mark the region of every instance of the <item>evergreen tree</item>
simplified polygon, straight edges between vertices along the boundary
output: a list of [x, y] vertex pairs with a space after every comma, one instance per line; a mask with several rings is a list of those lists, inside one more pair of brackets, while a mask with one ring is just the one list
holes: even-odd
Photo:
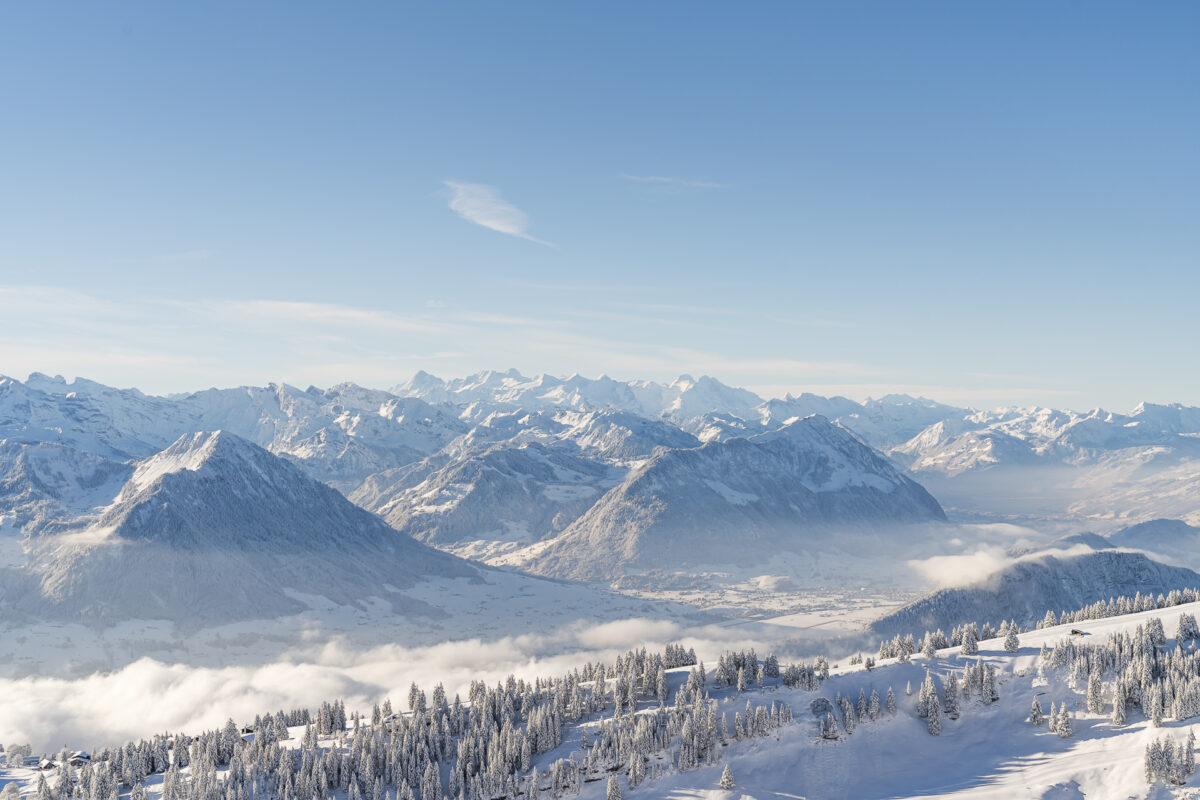
[[720, 778], [719, 785], [721, 789], [730, 790], [734, 788], [735, 784], [730, 766], [726, 764]]
[[886, 699], [886, 706], [890, 715], [894, 717], [897, 712], [896, 702], [894, 693], [891, 687], [889, 687]]
[[631, 757], [627, 778], [630, 788], [635, 788], [645, 780], [646, 774], [644, 758], [640, 752], [634, 752]]
[[831, 711], [823, 717], [821, 724], [821, 735], [823, 739], [835, 740], [839, 738], [836, 722]]
[[957, 720], [960, 714], [959, 691], [957, 678], [953, 672], [948, 677], [945, 683], [945, 703], [944, 707], [947, 717], [952, 720]]
[[621, 800], [622, 795], [618, 780], [615, 775], [609, 777], [607, 787], [606, 800]]
[[1059, 720], [1056, 729], [1056, 733], [1062, 738], [1070, 738], [1073, 734], [1073, 730], [1071, 721], [1065, 701], [1060, 708], [1059, 713]]
[[940, 735], [942, 728], [940, 706], [935, 694], [928, 706], [928, 720], [927, 729], [930, 734], [936, 736]]
[[1086, 698], [1086, 707], [1089, 712], [1098, 714], [1103, 712], [1104, 706], [1101, 680], [1099, 670], [1093, 669], [1089, 676]]
[[1004, 648], [1006, 652], [1018, 652], [1020, 647], [1017, 627], [1014, 622], [1009, 628], [1004, 640]]
[[1036, 727], [1040, 726], [1044, 720], [1044, 713], [1039, 701], [1035, 695], [1032, 704], [1030, 716], [1029, 718], [1032, 725]]
[[962, 655], [974, 655], [978, 654], [978, 639], [973, 626], [969, 626], [964, 630], [961, 651]]

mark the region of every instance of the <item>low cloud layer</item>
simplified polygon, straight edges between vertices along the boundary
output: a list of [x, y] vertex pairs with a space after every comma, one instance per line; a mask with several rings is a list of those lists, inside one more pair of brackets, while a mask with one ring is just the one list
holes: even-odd
[[117, 671], [75, 679], [36, 677], [0, 680], [0, 743], [31, 743], [37, 751], [116, 744], [161, 732], [198, 731], [222, 725], [228, 717], [243, 722], [262, 712], [302, 707], [315, 708], [323, 700], [344, 699], [349, 710], [366, 710], [386, 697], [402, 704], [412, 681], [428, 690], [441, 681], [450, 695], [465, 694], [471, 680], [500, 681], [510, 674], [527, 679], [560, 675], [589, 661], [609, 660], [631, 648], [646, 646], [655, 650], [672, 641], [694, 648], [702, 658], [714, 658], [726, 649], [753, 646], [764, 651], [776, 645], [757, 632], [714, 626], [686, 630], [675, 623], [640, 619], [630, 619], [592, 626], [577, 624], [539, 634], [509, 637], [492, 642], [469, 640], [411, 649], [392, 644], [355, 652], [335, 643], [297, 659], [256, 666], [198, 667], [141, 659]]

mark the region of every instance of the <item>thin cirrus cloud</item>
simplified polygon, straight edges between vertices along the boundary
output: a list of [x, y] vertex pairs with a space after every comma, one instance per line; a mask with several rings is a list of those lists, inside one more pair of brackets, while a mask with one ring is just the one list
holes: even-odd
[[715, 182], [685, 179], [658, 175], [642, 176], [624, 173], [620, 176], [627, 181], [665, 189], [712, 189], [727, 188], [727, 185]]
[[529, 223], [528, 215], [505, 200], [497, 188], [486, 184], [443, 181], [444, 185], [451, 191], [449, 207], [463, 219], [494, 231], [530, 241], [544, 246], [555, 247], [551, 243], [534, 237], [528, 233]]

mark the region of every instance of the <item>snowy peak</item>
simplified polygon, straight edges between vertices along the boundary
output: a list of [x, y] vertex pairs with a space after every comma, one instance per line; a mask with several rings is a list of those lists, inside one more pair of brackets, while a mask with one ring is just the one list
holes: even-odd
[[222, 431], [186, 433], [166, 449], [143, 461], [138, 465], [125, 487], [123, 496], [139, 493], [161, 482], [164, 476], [185, 472], [219, 471], [229, 475], [243, 474], [248, 478], [266, 476], [279, 461], [252, 443], [231, 433]]
[[944, 513], [936, 501], [877, 452], [823, 417], [812, 416], [759, 436], [710, 442], [695, 449], [674, 449], [657, 454], [610, 491], [532, 559], [532, 570], [556, 577], [608, 579], [651, 568], [671, 570], [697, 566], [747, 563], [779, 551], [821, 551], [831, 548], [834, 531], [876, 529], [917, 522], [944, 520]]
[[294, 614], [306, 608], [295, 594], [320, 595], [340, 605], [353, 604], [368, 595], [386, 595], [383, 584], [403, 589], [434, 577], [477, 578], [478, 568], [397, 533], [379, 518], [281, 458], [227, 431], [186, 434], [164, 450], [139, 463], [115, 501], [84, 527], [45, 534], [30, 541], [31, 562], [38, 575], [38, 587], [5, 598], [36, 617], [63, 615], [108, 621], [144, 618], [203, 623]]

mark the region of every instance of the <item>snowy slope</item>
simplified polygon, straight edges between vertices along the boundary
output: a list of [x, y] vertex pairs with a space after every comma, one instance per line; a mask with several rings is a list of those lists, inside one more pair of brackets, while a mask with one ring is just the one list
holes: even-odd
[[1025, 556], [985, 578], [961, 587], [941, 589], [882, 617], [868, 626], [873, 634], [888, 637], [901, 633], [940, 629], [947, 631], [956, 624], [969, 621], [998, 623], [1002, 620], [1014, 619], [1025, 629], [1042, 620], [1046, 610], [1071, 610], [1114, 597], [1142, 594], [1166, 594], [1173, 590], [1200, 587], [1200, 574], [1186, 568], [1166, 565], [1139, 553], [1105, 550], [1097, 552], [1063, 552]]
[[681, 568], [689, 565], [754, 562], [779, 549], [829, 549], [831, 533], [839, 528], [872, 527], [944, 519], [937, 502], [879, 454], [842, 429], [815, 415], [753, 438], [711, 442], [697, 449], [664, 452], [634, 471], [561, 534], [533, 555], [528, 567], [539, 574], [588, 579], [612, 579], [632, 570]]

